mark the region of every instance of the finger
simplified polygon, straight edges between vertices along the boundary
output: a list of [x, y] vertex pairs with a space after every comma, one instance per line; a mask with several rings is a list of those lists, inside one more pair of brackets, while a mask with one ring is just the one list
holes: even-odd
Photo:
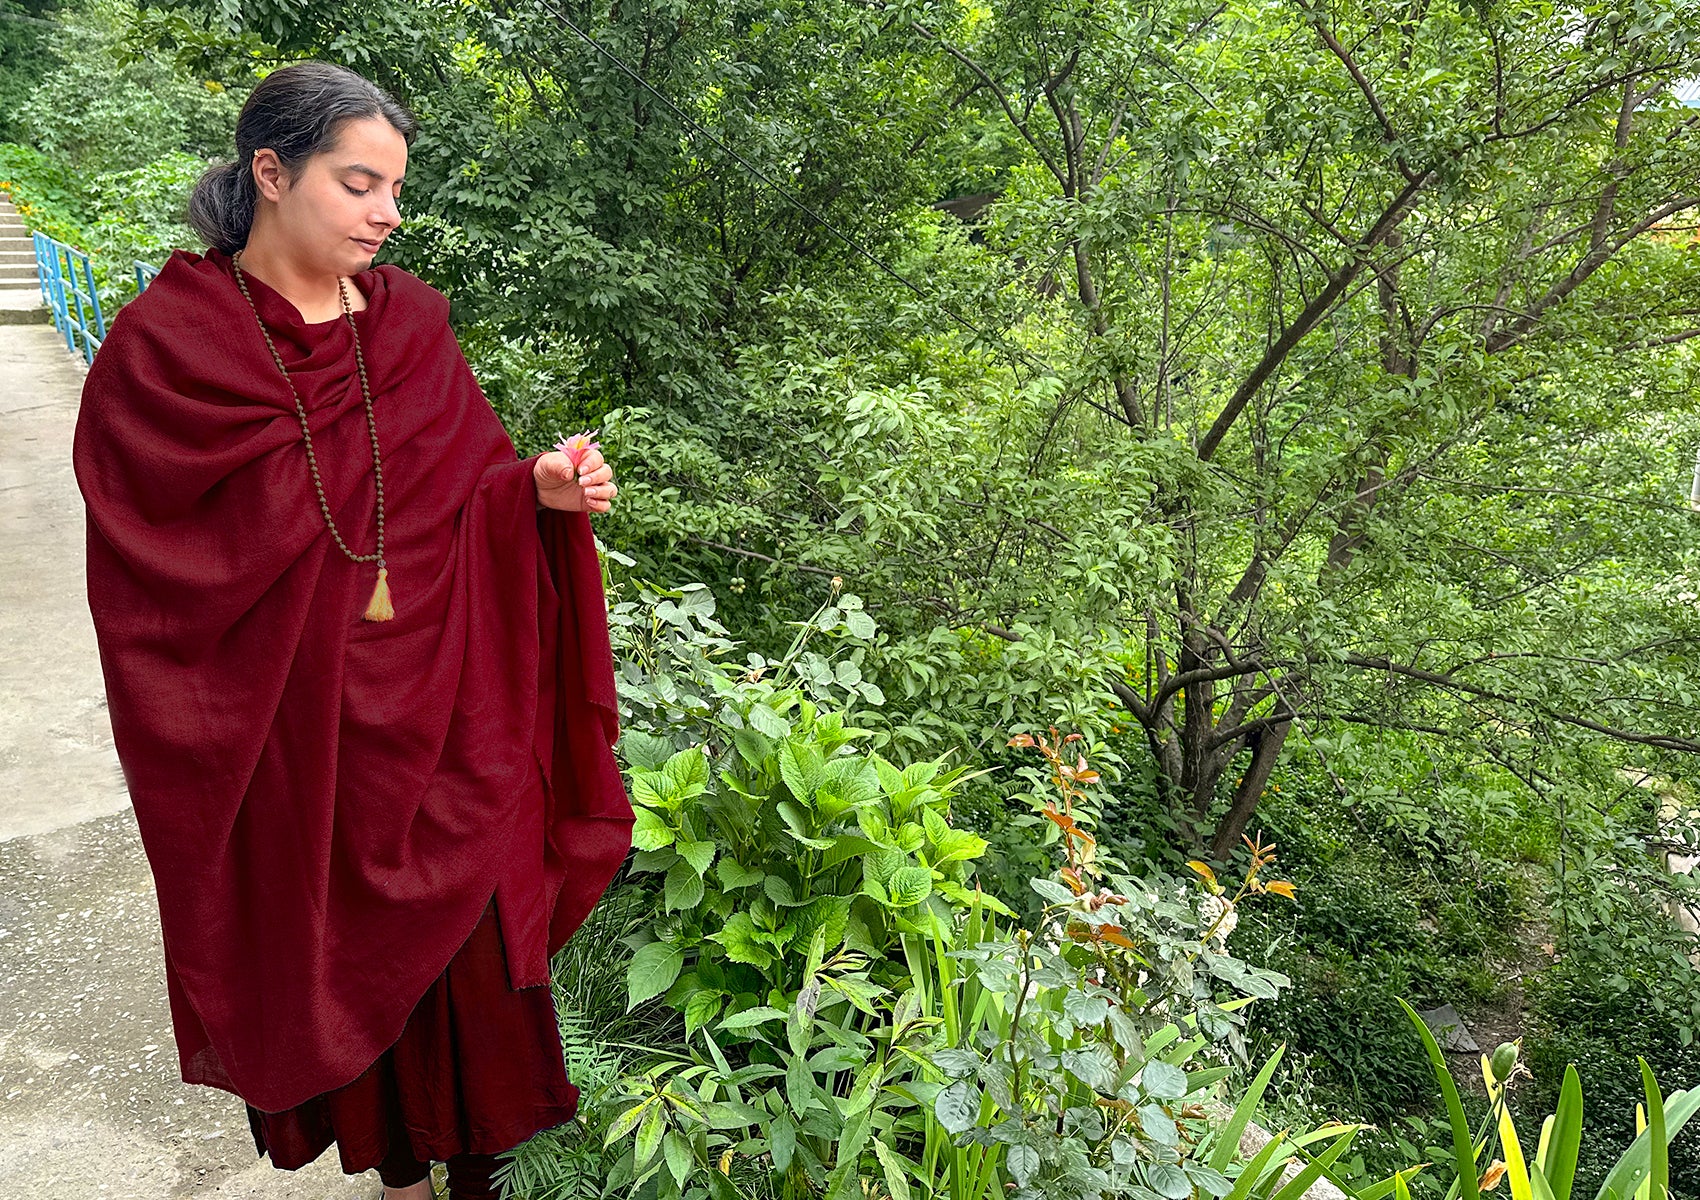
[[589, 486], [604, 484], [611, 480], [613, 472], [611, 466], [606, 464], [592, 471], [586, 471], [581, 467], [579, 474], [579, 480], [582, 485]]
[[568, 483], [573, 480], [575, 471], [570, 459], [563, 451], [550, 451], [545, 456], [546, 461], [545, 468], [551, 478], [560, 483]]
[[580, 458], [577, 467], [579, 474], [584, 475], [591, 473], [604, 465], [605, 460], [600, 450], [595, 448], [588, 448]]

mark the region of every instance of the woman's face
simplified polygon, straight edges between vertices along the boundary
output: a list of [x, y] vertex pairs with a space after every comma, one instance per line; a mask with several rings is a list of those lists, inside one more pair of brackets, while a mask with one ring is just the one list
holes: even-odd
[[261, 209], [271, 211], [256, 214], [256, 227], [266, 219], [266, 236], [281, 241], [283, 251], [305, 273], [345, 276], [368, 269], [380, 244], [401, 222], [398, 205], [407, 159], [407, 144], [401, 133], [381, 117], [352, 119], [343, 124], [336, 146], [311, 157], [291, 183], [270, 148], [257, 149], [253, 162]]

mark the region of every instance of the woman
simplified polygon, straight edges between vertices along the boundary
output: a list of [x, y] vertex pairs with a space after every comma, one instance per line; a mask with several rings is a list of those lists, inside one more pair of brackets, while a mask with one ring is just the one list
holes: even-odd
[[630, 849], [633, 815], [612, 750], [619, 731], [605, 597], [588, 514], [608, 511], [617, 489], [596, 444], [576, 440], [523, 460], [478, 386], [448, 324], [446, 298], [409, 272], [372, 258], [395, 227], [414, 120], [389, 95], [348, 69], [307, 61], [272, 72], [253, 90], [236, 123], [237, 158], [199, 181], [189, 211], [207, 252], [174, 251], [148, 288], [119, 311], [86, 379], [72, 455], [88, 514], [88, 586], [116, 745], [158, 891], [170, 1008], [184, 1079], [243, 1097], [258, 1151], [280, 1168], [298, 1169], [336, 1142], [345, 1173], [378, 1168], [390, 1200], [428, 1197], [431, 1161], [446, 1161], [455, 1200], [492, 1196], [495, 1154], [574, 1116], [579, 1092], [565, 1077], [548, 961], [584, 920]]

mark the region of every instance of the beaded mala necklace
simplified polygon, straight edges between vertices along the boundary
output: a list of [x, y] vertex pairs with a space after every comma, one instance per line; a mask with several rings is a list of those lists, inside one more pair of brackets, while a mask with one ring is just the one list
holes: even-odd
[[383, 550], [385, 512], [380, 453], [372, 401], [357, 328], [344, 279], [339, 275], [338, 284], [344, 313], [353, 334], [358, 370], [372, 445], [376, 496], [376, 552], [358, 556], [348, 548], [333, 521], [317, 467], [304, 406], [251, 296], [239, 264], [241, 250], [230, 257], [237, 282], [254, 312], [265, 340], [294, 397], [304, 439], [309, 466], [323, 516], [335, 540], [347, 557], [356, 562], [376, 561], [379, 565], [377, 584], [363, 618], [374, 621], [390, 620], [394, 617]]

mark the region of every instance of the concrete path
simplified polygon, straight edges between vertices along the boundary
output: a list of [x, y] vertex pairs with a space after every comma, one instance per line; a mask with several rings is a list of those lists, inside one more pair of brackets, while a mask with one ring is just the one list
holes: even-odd
[[84, 510], [69, 458], [85, 365], [51, 324], [0, 322], [0, 1197], [10, 1200], [171, 1200], [181, 1197], [261, 1197], [279, 1200], [375, 1200], [382, 1192], [375, 1172], [344, 1176], [335, 1146], [299, 1172], [281, 1171], [256, 1153], [241, 1099], [226, 1092], [181, 1082], [167, 1004], [156, 894], [112, 743], [84, 576]]

